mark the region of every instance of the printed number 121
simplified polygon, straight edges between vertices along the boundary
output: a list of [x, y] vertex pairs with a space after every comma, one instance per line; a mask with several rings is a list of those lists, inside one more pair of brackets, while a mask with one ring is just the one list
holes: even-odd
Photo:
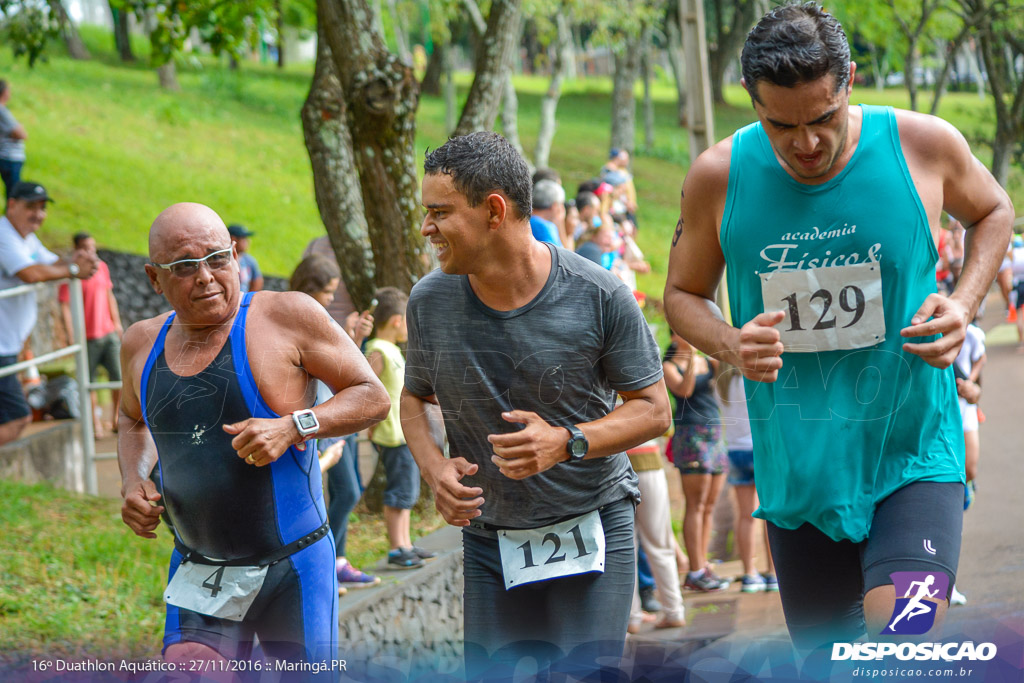
[[[565, 561], [566, 557], [565, 553], [558, 554], [561, 547], [561, 541], [559, 536], [554, 533], [547, 533], [542, 541], [542, 545], [550, 541], [554, 547], [550, 556], [544, 563], [545, 565]], [[577, 551], [576, 560], [590, 554], [583, 540], [579, 525], [576, 525], [568, 531], [572, 535], [576, 545]], [[524, 557], [523, 569], [539, 566], [534, 562], [531, 541], [527, 541], [517, 547], [523, 551]]]

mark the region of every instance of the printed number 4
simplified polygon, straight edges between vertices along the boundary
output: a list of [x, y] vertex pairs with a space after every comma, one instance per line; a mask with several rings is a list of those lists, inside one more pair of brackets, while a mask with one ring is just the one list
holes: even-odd
[[209, 589], [211, 598], [215, 598], [222, 589], [221, 584], [224, 571], [224, 566], [218, 568], [215, 572], [208, 576], [202, 584], [202, 587]]
[[[549, 558], [543, 563], [546, 565], [566, 561], [566, 553], [556, 555], [561, 548], [561, 539], [556, 533], [547, 533], [543, 539], [542, 544], [551, 542], [554, 547]], [[575, 559], [579, 559], [590, 554], [583, 540], [579, 525], [576, 525], [569, 530], [572, 535], [577, 547], [577, 555]], [[517, 547], [522, 550], [524, 555], [524, 565], [521, 569], [525, 569], [538, 566], [533, 559], [532, 543], [528, 541]]]
[[[865, 312], [865, 295], [861, 289], [853, 285], [848, 285], [839, 292], [839, 305], [844, 311], [855, 314], [853, 318], [847, 325], [843, 325], [843, 329], [851, 327], [859, 321]], [[833, 300], [833, 294], [825, 289], [820, 289], [811, 295], [810, 300], [821, 299], [824, 305], [821, 315], [812, 329], [817, 330], [828, 329], [836, 327], [836, 317], [826, 320]], [[797, 294], [793, 293], [781, 299], [788, 304], [791, 326], [788, 331], [803, 331], [801, 324], [799, 309], [797, 302]], [[850, 302], [851, 293], [854, 301]]]

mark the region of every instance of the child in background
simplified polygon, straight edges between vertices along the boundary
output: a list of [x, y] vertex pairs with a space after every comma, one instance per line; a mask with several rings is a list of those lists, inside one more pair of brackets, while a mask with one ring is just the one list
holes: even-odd
[[385, 468], [386, 484], [383, 499], [385, 519], [390, 548], [387, 559], [388, 567], [402, 569], [422, 568], [425, 559], [433, 558], [435, 554], [412, 545], [410, 533], [410, 511], [420, 494], [420, 474], [403, 434], [400, 418], [400, 397], [404, 382], [405, 359], [397, 344], [407, 341], [406, 309], [408, 296], [392, 286], [378, 289], [375, 296], [378, 304], [374, 314], [376, 322], [373, 336], [366, 344], [365, 349], [369, 363], [385, 387], [391, 399], [391, 409], [387, 418], [371, 429], [371, 439]]

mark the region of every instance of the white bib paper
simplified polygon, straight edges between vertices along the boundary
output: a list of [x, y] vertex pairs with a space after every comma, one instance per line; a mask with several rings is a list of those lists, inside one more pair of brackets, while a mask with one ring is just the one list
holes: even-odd
[[605, 559], [605, 539], [599, 512], [595, 510], [579, 517], [556, 524], [534, 529], [520, 530], [503, 530], [498, 532], [499, 547], [506, 589], [530, 583], [590, 572], [603, 572]]
[[777, 327], [787, 352], [814, 352], [857, 349], [884, 342], [886, 332], [882, 293], [881, 268], [880, 263], [869, 263], [799, 270], [776, 271], [760, 275], [764, 311], [786, 311], [786, 317]]
[[169, 604], [203, 614], [235, 621], [242, 621], [261, 588], [269, 567], [245, 566], [215, 566], [182, 561], [165, 591], [164, 600]]

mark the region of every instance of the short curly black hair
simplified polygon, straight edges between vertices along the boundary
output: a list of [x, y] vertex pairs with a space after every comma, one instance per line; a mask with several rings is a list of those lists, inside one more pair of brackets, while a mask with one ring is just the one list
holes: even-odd
[[427, 175], [444, 174], [451, 176], [454, 187], [465, 196], [470, 206], [476, 207], [492, 192], [499, 190], [506, 195], [515, 207], [520, 219], [530, 218], [532, 208], [532, 183], [529, 168], [520, 153], [503, 137], [497, 133], [481, 131], [451, 138], [442, 146], [426, 155], [424, 170]]
[[777, 7], [766, 14], [748, 34], [741, 56], [742, 73], [752, 100], [758, 101], [757, 84], [763, 80], [778, 86], [792, 87], [800, 83], [815, 81], [831, 73], [835, 78], [835, 93], [849, 85], [850, 50], [846, 35], [840, 23], [813, 1], [801, 4], [792, 3]]

